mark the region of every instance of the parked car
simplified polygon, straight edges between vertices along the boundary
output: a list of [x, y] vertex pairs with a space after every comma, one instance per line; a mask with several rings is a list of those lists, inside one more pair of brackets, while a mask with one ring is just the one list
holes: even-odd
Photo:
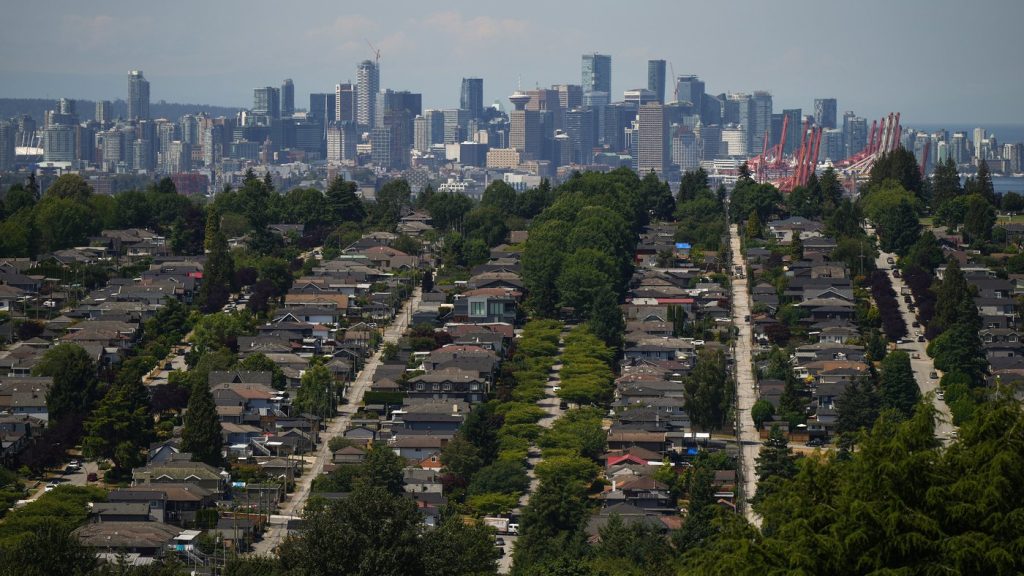
[[894, 259], [891, 257], [887, 257], [886, 262], [891, 265], [892, 264], [894, 264]]
[[918, 328], [920, 327], [920, 323], [918, 321], [915, 321], [911, 323], [913, 328]]
[[824, 441], [820, 438], [814, 438], [807, 441], [806, 446], [811, 447], [820, 447], [824, 445]]
[[938, 375], [936, 371], [931, 371], [929, 375], [929, 378], [932, 379], [937, 379], [938, 377]]
[[926, 338], [922, 335], [920, 335], [917, 337], [917, 341], [920, 342], [925, 342]]
[[98, 481], [98, 477], [97, 473], [92, 472], [94, 473], [89, 473], [87, 476], [87, 481], [90, 482], [96, 482]]

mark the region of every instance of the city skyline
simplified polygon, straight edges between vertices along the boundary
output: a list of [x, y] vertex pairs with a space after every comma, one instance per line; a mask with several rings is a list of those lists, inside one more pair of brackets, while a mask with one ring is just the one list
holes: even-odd
[[[1016, 101], [1023, 81], [1014, 72], [1024, 42], [1013, 28], [1024, 13], [1024, 5], [1006, 1], [989, 1], [982, 7], [966, 7], [951, 1], [892, 5], [869, 1], [854, 8], [800, 2], [769, 10], [753, 2], [733, 3], [729, 14], [711, 4], [648, 3], [643, 9], [665, 17], [647, 19], [643, 45], [619, 29], [621, 18], [561, 18], [578, 12], [581, 6], [547, 5], [527, 1], [500, 11], [460, 1], [426, 12], [418, 4], [400, 2], [385, 7], [363, 6], [338, 16], [330, 3], [309, 2], [268, 19], [260, 9], [241, 15], [235, 3], [203, 4], [204, 18], [195, 18], [196, 3], [186, 2], [146, 13], [120, 0], [86, 6], [60, 1], [46, 11], [19, 5], [4, 8], [11, 20], [23, 23], [1, 37], [0, 97], [61, 97], [110, 100], [124, 97], [124, 70], [143, 69], [152, 85], [151, 100], [249, 107], [254, 87], [279, 85], [284, 78], [294, 79], [296, 108], [307, 102], [309, 93], [330, 92], [336, 84], [356, 80], [358, 64], [380, 50], [380, 87], [423, 93], [423, 108], [450, 108], [459, 104], [461, 78], [484, 78], [484, 105], [498, 100], [510, 111], [507, 96], [516, 88], [581, 83], [580, 55], [597, 53], [612, 56], [612, 101], [620, 100], [624, 91], [647, 86], [648, 60], [666, 60], [669, 65], [666, 99], [670, 101], [674, 77], [693, 73], [706, 83], [708, 93], [766, 91], [772, 93], [776, 108], [811, 109], [815, 98], [837, 97], [839, 109], [872, 118], [900, 110], [907, 122], [1004, 123], [1019, 121]], [[968, 50], [971, 30], [984, 30], [984, 50]], [[33, 36], [44, 24], [52, 33], [46, 43]], [[157, 33], [163, 29], [192, 30], [184, 36]], [[811, 14], [826, 26], [798, 24]], [[229, 40], [243, 35], [260, 43], [238, 44]], [[233, 23], [225, 35], [211, 32], [225, 22]], [[905, 26], [927, 14], [927, 26]], [[601, 4], [586, 5], [596, 14], [607, 13]]]

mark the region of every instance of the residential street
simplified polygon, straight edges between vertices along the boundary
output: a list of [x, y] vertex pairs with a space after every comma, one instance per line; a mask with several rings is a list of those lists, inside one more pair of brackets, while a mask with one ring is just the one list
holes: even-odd
[[889, 276], [897, 296], [899, 307], [909, 332], [908, 342], [898, 344], [897, 348], [908, 352], [911, 356], [911, 366], [913, 370], [915, 379], [923, 395], [934, 392], [934, 404], [938, 413], [936, 424], [936, 437], [944, 441], [949, 439], [955, 430], [948, 407], [944, 401], [938, 398], [939, 379], [929, 377], [935, 370], [933, 362], [926, 352], [928, 342], [917, 342], [918, 332], [924, 333], [924, 327], [913, 328], [916, 317], [910, 310], [901, 293], [905, 285], [902, 278], [893, 277], [893, 265], [888, 263], [888, 259], [896, 260], [896, 254], [879, 251], [879, 255], [876, 260], [877, 268], [886, 272]]
[[[363, 369], [349, 388], [348, 402], [339, 408], [339, 412], [321, 436], [321, 443], [312, 462], [307, 458], [304, 474], [296, 480], [296, 489], [282, 505], [278, 515], [272, 516], [269, 528], [261, 540], [254, 545], [254, 552], [258, 554], [271, 554], [287, 534], [287, 521], [300, 518], [306, 501], [309, 496], [312, 482], [321, 472], [332, 456], [328, 444], [330, 439], [342, 433], [349, 424], [352, 416], [360, 407], [364, 393], [368, 390], [373, 381], [373, 376], [380, 362], [383, 349], [383, 344], [367, 361]], [[423, 294], [418, 286], [391, 325], [384, 330], [384, 342], [396, 343], [406, 330], [412, 312], [418, 304]]]
[[748, 520], [756, 526], [760, 527], [761, 519], [746, 502], [756, 493], [755, 461], [761, 446], [761, 441], [750, 414], [753, 406], [757, 399], [752, 358], [752, 326], [750, 320], [751, 307], [744, 262], [737, 225], [733, 223], [730, 227], [730, 244], [732, 255], [732, 268], [735, 272], [737, 267], [744, 271], [743, 276], [732, 275], [732, 320], [738, 331], [735, 353], [736, 380], [737, 386], [737, 415], [738, 427], [737, 434], [741, 450], [744, 512]]
[[[552, 368], [552, 373], [545, 387], [545, 397], [536, 403], [548, 414], [538, 421], [538, 425], [546, 429], [550, 429], [556, 419], [561, 417], [564, 412], [560, 407], [560, 400], [553, 388], [561, 383], [559, 376], [562, 366], [560, 359]], [[530, 480], [528, 492], [520, 498], [517, 508], [513, 511], [513, 515], [517, 517], [529, 502], [530, 496], [539, 486], [540, 482], [535, 473], [535, 468], [542, 460], [539, 447], [531, 446], [528, 455], [527, 475]], [[516, 535], [498, 535], [506, 541], [503, 557], [499, 560], [499, 573], [506, 574], [510, 572], [512, 561], [512, 556]], [[558, 352], [560, 356], [564, 351], [564, 345], [559, 345]], [[565, 337], [568, 333], [563, 331], [561, 338]]]

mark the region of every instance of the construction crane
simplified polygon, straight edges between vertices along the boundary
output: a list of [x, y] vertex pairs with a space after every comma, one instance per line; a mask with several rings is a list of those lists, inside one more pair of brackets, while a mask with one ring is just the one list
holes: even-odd
[[379, 63], [381, 54], [380, 50], [375, 47], [368, 39], [364, 39], [370, 48], [375, 57], [375, 63], [379, 68]]

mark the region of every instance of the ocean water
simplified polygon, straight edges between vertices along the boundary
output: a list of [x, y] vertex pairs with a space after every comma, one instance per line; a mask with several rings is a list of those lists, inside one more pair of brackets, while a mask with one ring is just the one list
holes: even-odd
[[1012, 191], [1022, 195], [1024, 195], [1024, 177], [994, 176], [992, 179], [995, 192], [1000, 195]]

